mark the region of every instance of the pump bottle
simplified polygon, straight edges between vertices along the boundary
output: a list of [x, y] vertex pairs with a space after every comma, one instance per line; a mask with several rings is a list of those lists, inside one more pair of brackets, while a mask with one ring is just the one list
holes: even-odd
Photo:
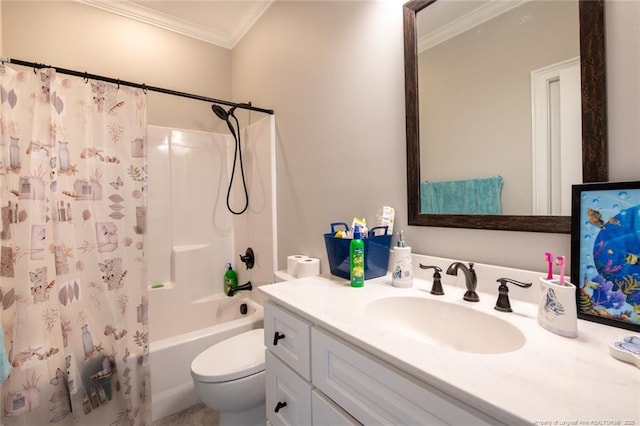
[[413, 283], [412, 258], [411, 257], [411, 247], [406, 246], [403, 237], [403, 231], [399, 231], [399, 238], [397, 244], [393, 251], [392, 286], [404, 288], [412, 287]]
[[230, 289], [233, 288], [237, 287], [237, 274], [232, 268], [232, 267], [231, 263], [227, 263], [227, 271], [225, 272], [224, 279], [224, 292], [225, 294], [229, 294]]

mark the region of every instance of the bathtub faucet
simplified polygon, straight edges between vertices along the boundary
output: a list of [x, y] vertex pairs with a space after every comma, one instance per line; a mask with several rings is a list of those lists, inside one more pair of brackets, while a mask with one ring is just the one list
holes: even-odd
[[252, 285], [251, 281], [249, 281], [245, 284], [240, 286], [230, 288], [227, 294], [230, 298], [231, 297], [236, 293], [240, 291], [246, 290], [251, 291], [252, 289]]

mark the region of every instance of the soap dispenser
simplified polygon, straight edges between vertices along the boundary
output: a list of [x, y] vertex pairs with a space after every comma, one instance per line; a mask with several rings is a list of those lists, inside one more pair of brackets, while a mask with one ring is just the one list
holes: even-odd
[[413, 283], [413, 276], [411, 252], [411, 247], [406, 246], [403, 237], [403, 231], [399, 231], [399, 237], [396, 248], [394, 246], [393, 254], [392, 285], [396, 287], [407, 288], [412, 287]]

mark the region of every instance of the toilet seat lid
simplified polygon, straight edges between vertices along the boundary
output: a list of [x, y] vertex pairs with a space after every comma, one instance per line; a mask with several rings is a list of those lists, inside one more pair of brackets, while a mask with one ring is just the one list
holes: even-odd
[[230, 381], [257, 373], [265, 369], [265, 358], [264, 331], [262, 328], [248, 331], [224, 340], [212, 346], [201, 353], [192, 361], [191, 368], [192, 377], [198, 381], [212, 383]]

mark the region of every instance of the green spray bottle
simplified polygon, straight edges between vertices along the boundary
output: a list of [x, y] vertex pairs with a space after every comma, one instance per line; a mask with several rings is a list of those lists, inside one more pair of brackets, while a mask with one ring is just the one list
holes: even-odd
[[229, 296], [231, 289], [237, 287], [237, 274], [232, 268], [231, 263], [227, 263], [227, 270], [224, 276], [224, 293]]
[[359, 225], [355, 225], [353, 231], [353, 238], [350, 243], [350, 281], [352, 287], [363, 287], [364, 283], [364, 243], [362, 239], [362, 234]]

